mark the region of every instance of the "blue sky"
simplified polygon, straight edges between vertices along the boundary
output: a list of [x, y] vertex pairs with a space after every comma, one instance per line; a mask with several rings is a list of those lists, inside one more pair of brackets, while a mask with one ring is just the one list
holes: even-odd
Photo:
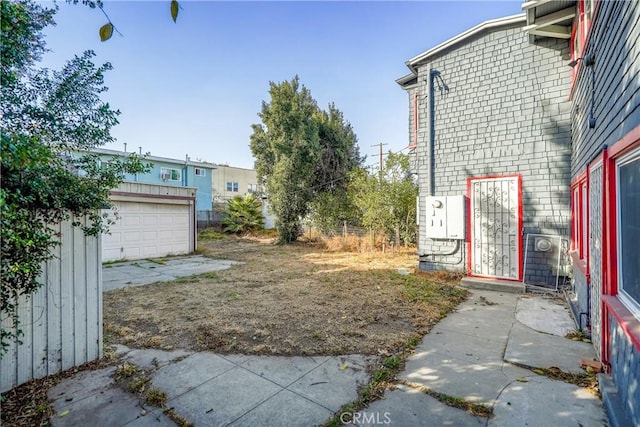
[[103, 98], [121, 111], [120, 124], [112, 130], [117, 142], [104, 148], [138, 150], [162, 157], [183, 158], [188, 154], [191, 158], [249, 168], [254, 166], [249, 146], [250, 125], [260, 121], [258, 115], [262, 101], [268, 101], [269, 81], [282, 82], [298, 75], [322, 109], [333, 101], [351, 124], [358, 136], [361, 154], [368, 156], [367, 164], [377, 163], [377, 149], [371, 145], [385, 143], [385, 151], [401, 152], [408, 144], [408, 98], [394, 80], [408, 73], [406, 60], [486, 20], [521, 13], [521, 1], [431, 1], [391, 2], [335, 1], [313, 2], [182, 1], [177, 24], [171, 21], [168, 1], [105, 1], [105, 10], [123, 37], [115, 33], [111, 40], [101, 43], [97, 31], [107, 20], [98, 9], [58, 2], [57, 25], [46, 30], [49, 52], [44, 56], [43, 66], [58, 68], [75, 54], [91, 48], [97, 53], [96, 63], [110, 61], [115, 68], [106, 75], [107, 92]]

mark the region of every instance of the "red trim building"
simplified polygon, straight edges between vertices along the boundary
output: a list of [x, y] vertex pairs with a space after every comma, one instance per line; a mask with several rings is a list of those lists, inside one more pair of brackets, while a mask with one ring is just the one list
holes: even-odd
[[412, 58], [407, 63], [412, 73], [396, 80], [409, 94], [410, 150], [419, 185], [418, 209], [420, 226], [418, 243], [419, 267], [424, 270], [442, 269], [466, 272], [469, 277], [503, 281], [506, 286], [523, 290], [523, 282], [552, 288], [566, 280], [570, 237], [570, 104], [571, 70], [564, 59], [571, 53], [568, 40], [548, 39], [533, 45], [524, 31], [527, 19], [523, 14], [485, 22]]
[[[458, 270], [470, 276], [502, 280], [506, 284], [554, 286], [565, 287], [578, 327], [589, 334], [605, 372], [599, 376], [603, 398], [612, 425], [640, 425], [640, 3], [633, 1], [572, 0], [532, 0], [522, 4], [524, 15], [487, 21], [406, 61], [411, 73], [396, 81], [409, 93], [410, 147], [420, 189], [418, 202], [420, 268]], [[458, 231], [456, 209], [465, 210], [464, 230]], [[457, 195], [464, 195], [465, 206], [457, 202]]]

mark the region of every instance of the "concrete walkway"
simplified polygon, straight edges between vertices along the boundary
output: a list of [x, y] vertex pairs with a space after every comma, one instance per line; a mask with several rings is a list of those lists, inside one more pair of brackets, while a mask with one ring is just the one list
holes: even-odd
[[[563, 338], [566, 332], [574, 329], [565, 303], [538, 296], [506, 294], [497, 292], [473, 290], [471, 298], [433, 328], [409, 359], [399, 378], [405, 383], [385, 393], [385, 399], [375, 402], [356, 416], [355, 425], [365, 426], [376, 425], [377, 420], [390, 419], [391, 425], [408, 426], [434, 425], [507, 427], [518, 426], [582, 426], [586, 427], [608, 425], [607, 418], [600, 399], [580, 387], [538, 375], [518, 365], [541, 368], [557, 367], [566, 372], [581, 373], [580, 360], [595, 358], [594, 350], [590, 344]], [[466, 412], [446, 405], [423, 392], [423, 387], [432, 391], [471, 402], [485, 404], [493, 409], [493, 416], [489, 419], [473, 416]]]
[[[545, 368], [556, 367], [566, 372], [582, 372], [579, 361], [595, 357], [591, 344], [566, 339], [563, 335], [574, 328], [566, 305], [559, 301], [539, 296], [505, 294], [497, 292], [472, 290], [472, 297], [433, 328], [409, 359], [398, 383], [387, 391], [383, 399], [354, 415], [351, 425], [440, 426], [577, 426], [590, 427], [609, 425], [601, 401], [580, 387], [538, 375], [521, 366]], [[323, 424], [345, 404], [356, 400], [359, 386], [369, 381], [368, 366], [377, 359], [358, 355], [327, 357], [268, 357], [195, 353], [186, 351], [132, 350], [122, 346], [118, 350], [122, 358], [148, 370], [153, 386], [167, 393], [169, 407], [197, 426], [310, 426]], [[158, 408], [144, 406], [133, 394], [124, 391], [113, 382], [115, 367], [100, 370], [80, 372], [50, 390], [49, 395], [57, 414], [52, 419], [52, 426], [102, 425], [117, 426], [161, 426], [174, 424]], [[487, 405], [494, 411], [491, 418], [476, 417], [462, 410], [446, 405], [425, 393], [424, 388], [449, 396]]]
[[[118, 351], [124, 360], [146, 369], [149, 374], [153, 386], [167, 393], [168, 401], [167, 406], [174, 408], [177, 414], [198, 426], [314, 426], [326, 421], [345, 404], [357, 399], [359, 385], [369, 382], [367, 367], [374, 359], [356, 355], [328, 357], [256, 357], [237, 355], [218, 355], [206, 352], [195, 353], [182, 351], [131, 350], [123, 346]], [[52, 388], [48, 393], [57, 415], [52, 418], [51, 426], [172, 426], [176, 425], [159, 408], [144, 405], [136, 395], [125, 391], [114, 382], [115, 367], [82, 372]]]

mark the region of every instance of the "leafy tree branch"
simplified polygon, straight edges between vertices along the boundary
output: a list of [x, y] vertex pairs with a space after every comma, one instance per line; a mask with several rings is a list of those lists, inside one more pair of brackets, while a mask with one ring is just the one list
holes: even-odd
[[[114, 140], [109, 131], [117, 122], [118, 112], [100, 98], [105, 91], [104, 74], [112, 67], [108, 63], [97, 66], [91, 61], [95, 54], [89, 51], [73, 58], [59, 71], [38, 68], [37, 63], [46, 49], [42, 30], [53, 23], [54, 10], [30, 1], [1, 1], [1, 24], [0, 109], [3, 119], [0, 125], [1, 146], [0, 157], [2, 172], [0, 178], [1, 264], [1, 321], [10, 321], [11, 327], [1, 329], [2, 356], [11, 340], [19, 337], [18, 303], [38, 290], [43, 285], [40, 279], [44, 263], [53, 257], [52, 250], [60, 242], [53, 226], [67, 219], [90, 235], [97, 236], [108, 228], [108, 221], [99, 213], [108, 201], [109, 191], [121, 181], [124, 173], [139, 173], [148, 169], [142, 158], [133, 154], [127, 158], [104, 164], [94, 155], [81, 153]], [[88, 225], [84, 225], [84, 218], [88, 218]]]

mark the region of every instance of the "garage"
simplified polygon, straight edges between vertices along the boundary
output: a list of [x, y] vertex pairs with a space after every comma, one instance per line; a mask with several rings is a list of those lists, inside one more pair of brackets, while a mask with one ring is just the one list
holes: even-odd
[[152, 258], [191, 253], [195, 250], [195, 230], [194, 211], [195, 201], [193, 189], [130, 183], [124, 183], [115, 191], [111, 191], [111, 209], [105, 211], [114, 223], [109, 226], [110, 233], [102, 236], [102, 261], [129, 260]]

